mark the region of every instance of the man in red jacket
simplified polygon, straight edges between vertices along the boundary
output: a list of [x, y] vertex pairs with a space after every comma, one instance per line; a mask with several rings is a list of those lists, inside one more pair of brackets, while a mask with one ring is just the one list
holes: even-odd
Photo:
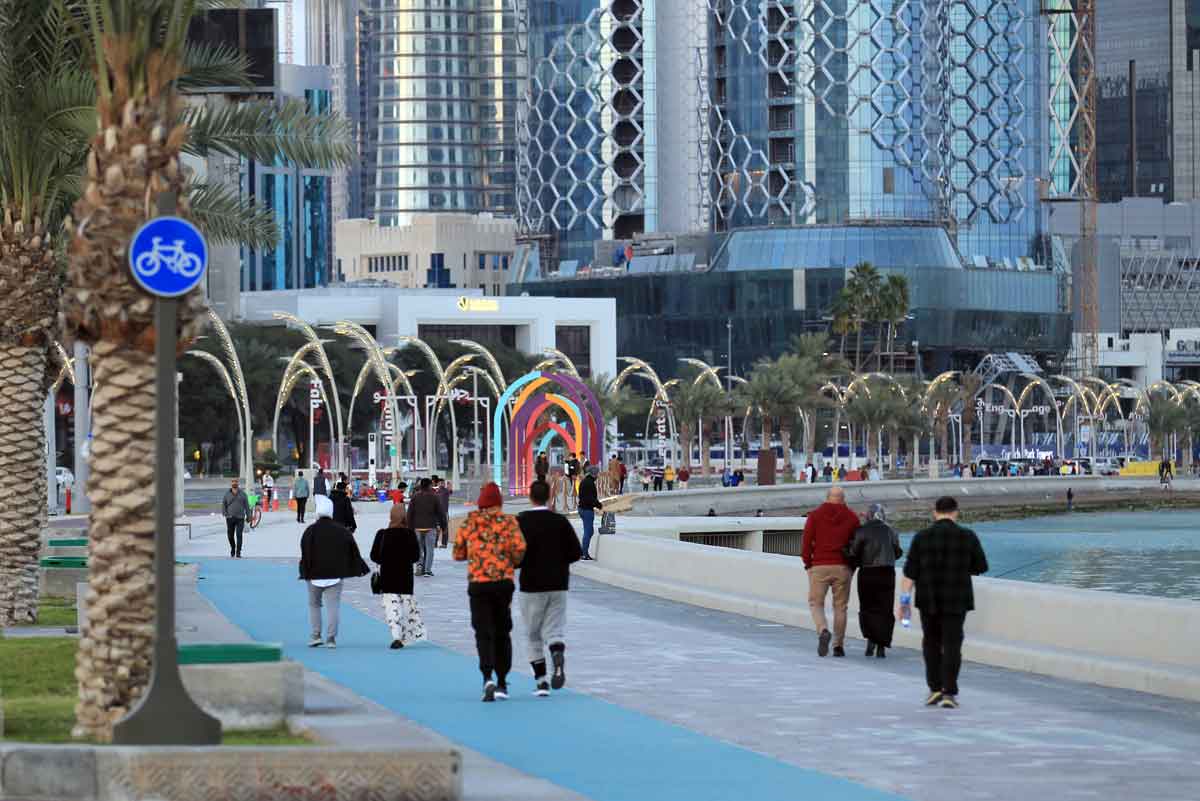
[[832, 588], [834, 609], [833, 656], [845, 657], [844, 644], [852, 572], [843, 551], [859, 524], [859, 518], [845, 503], [844, 491], [839, 487], [833, 487], [828, 493], [825, 502], [807, 516], [802, 542], [801, 554], [809, 580], [809, 604], [813, 620], [819, 635], [818, 656], [828, 656], [831, 637], [825, 611], [825, 598]]

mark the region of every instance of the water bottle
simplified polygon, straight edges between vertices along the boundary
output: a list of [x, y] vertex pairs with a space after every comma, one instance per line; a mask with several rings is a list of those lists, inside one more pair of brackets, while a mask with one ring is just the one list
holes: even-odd
[[900, 595], [899, 601], [900, 605], [901, 626], [906, 629], [911, 627], [911, 607], [912, 597], [910, 593], [905, 593]]

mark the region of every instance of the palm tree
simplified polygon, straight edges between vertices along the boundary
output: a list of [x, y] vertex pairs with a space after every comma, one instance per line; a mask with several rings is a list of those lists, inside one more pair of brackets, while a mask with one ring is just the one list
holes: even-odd
[[38, 604], [38, 556], [47, 512], [44, 461], [45, 435], [43, 405], [50, 382], [48, 355], [55, 339], [61, 286], [61, 245], [63, 225], [87, 151], [70, 130], [81, 88], [89, 77], [74, 63], [43, 45], [56, 27], [65, 27], [53, 4], [0, 1], [0, 276], [0, 473], [28, 489], [20, 512], [0, 513], [0, 627], [36, 621]]
[[780, 369], [777, 363], [770, 360], [761, 360], [752, 370], [746, 384], [740, 386], [737, 392], [740, 401], [747, 405], [759, 415], [762, 434], [757, 465], [758, 485], [775, 485], [777, 461], [771, 442], [774, 419], [793, 411], [798, 404], [799, 392], [784, 370]]
[[[811, 457], [815, 449], [817, 432], [817, 411], [829, 405], [829, 398], [822, 393], [822, 387], [834, 377], [847, 371], [847, 366], [841, 358], [826, 351], [828, 339], [822, 334], [804, 334], [792, 337], [788, 354], [778, 359], [778, 365], [787, 375], [799, 392], [798, 411], [805, 424], [806, 434], [805, 451]], [[781, 436], [785, 443], [785, 449], [790, 446], [790, 432], [786, 423], [792, 419], [785, 416], [785, 426]], [[790, 469], [790, 461], [785, 470]]]
[[963, 440], [963, 459], [964, 463], [970, 463], [973, 457], [972, 438], [971, 433], [977, 417], [977, 412], [975, 401], [983, 386], [983, 377], [974, 373], [965, 373], [959, 376], [959, 396], [958, 401], [961, 405]]
[[[887, 335], [886, 340], [889, 357], [889, 372], [895, 374], [895, 353], [894, 342], [897, 327], [902, 324], [909, 312], [910, 301], [909, 288], [907, 278], [901, 274], [889, 274], [883, 285], [881, 295], [881, 305], [882, 316], [887, 325]], [[883, 369], [880, 364], [876, 369]]]
[[[671, 402], [679, 433], [680, 442], [683, 447], [683, 466], [691, 469], [690, 455], [692, 438], [699, 429], [702, 440], [704, 423], [718, 413], [724, 398], [725, 393], [707, 380], [695, 381], [695, 374], [681, 376], [680, 382], [673, 387], [671, 393]], [[707, 474], [707, 450], [701, 442], [701, 461]]]
[[882, 277], [876, 268], [868, 262], [863, 262], [853, 267], [842, 293], [845, 297], [844, 304], [849, 313], [851, 325], [856, 335], [855, 359], [854, 366], [855, 372], [861, 371], [861, 354], [862, 330], [867, 321], [877, 319], [877, 309]]
[[[134, 283], [125, 262], [127, 244], [138, 227], [157, 212], [190, 213], [190, 192], [179, 158], [189, 140], [201, 149], [223, 139], [238, 153], [274, 140], [276, 153], [305, 162], [338, 162], [349, 156], [348, 142], [288, 141], [286, 128], [266, 132], [244, 114], [220, 115], [209, 107], [188, 111], [179, 99], [180, 80], [188, 71], [189, 48], [184, 44], [188, 22], [201, 4], [196, 0], [73, 0], [82, 45], [93, 63], [95, 133], [90, 142], [84, 188], [74, 210], [79, 223], [73, 232], [62, 315], [69, 335], [92, 346], [97, 390], [92, 400], [93, 440], [88, 491], [93, 508], [90, 524], [88, 629], [79, 644], [76, 673], [80, 688], [75, 734], [109, 740], [112, 724], [129, 710], [149, 680], [153, 625], [154, 500], [152, 495], [155, 389], [153, 298]], [[205, 311], [202, 293], [193, 292], [179, 299], [178, 335], [184, 344], [198, 335]]]
[[847, 416], [856, 424], [863, 428], [868, 461], [881, 462], [882, 436], [883, 429], [892, 424], [908, 405], [908, 401], [891, 381], [882, 379], [860, 381], [855, 386], [846, 405]]
[[1169, 445], [1170, 439], [1173, 435], [1186, 428], [1188, 421], [1188, 413], [1172, 398], [1162, 395], [1152, 395], [1146, 403], [1145, 419], [1150, 438], [1150, 451], [1152, 455], [1157, 451], [1165, 458], [1169, 458], [1170, 450]]

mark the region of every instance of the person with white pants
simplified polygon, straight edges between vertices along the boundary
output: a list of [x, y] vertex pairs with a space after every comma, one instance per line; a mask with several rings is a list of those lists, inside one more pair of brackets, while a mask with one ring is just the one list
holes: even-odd
[[[530, 659], [534, 674], [536, 696], [547, 697], [552, 689], [561, 689], [565, 684], [565, 635], [570, 565], [582, 557], [582, 548], [574, 530], [567, 518], [547, 508], [551, 492], [547, 482], [534, 481], [530, 489], [532, 508], [518, 515], [518, 522], [526, 542], [526, 549], [519, 576], [519, 605], [527, 631]], [[547, 647], [552, 661], [552, 674], [547, 681]]]

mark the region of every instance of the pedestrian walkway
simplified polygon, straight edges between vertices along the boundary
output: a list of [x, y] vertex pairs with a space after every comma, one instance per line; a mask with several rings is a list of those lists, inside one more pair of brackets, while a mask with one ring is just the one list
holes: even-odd
[[[789, 801], [802, 796], [832, 801], [882, 801], [901, 797], [795, 766], [576, 691], [565, 691], [550, 699], [533, 698], [529, 686], [514, 682], [511, 701], [488, 705], [479, 702], [481, 679], [473, 658], [433, 644], [420, 644], [397, 652], [386, 649], [387, 632], [375, 619], [351, 609], [344, 610], [337, 651], [305, 648], [307, 610], [298, 591], [295, 604], [280, 603], [288, 581], [296, 582], [294, 565], [223, 560], [203, 563], [201, 589], [223, 613], [258, 640], [282, 640], [287, 656], [360, 695], [487, 756], [598, 801], [728, 801], [732, 793], [761, 801]], [[637, 681], [635, 666], [625, 679]]]
[[920, 654], [897, 648], [883, 661], [863, 659], [861, 644], [850, 643], [848, 659], [817, 658], [813, 633], [638, 595], [578, 578], [573, 581], [568, 640], [569, 693], [549, 699], [532, 698], [520, 618], [514, 636], [515, 661], [526, 675], [512, 678], [513, 700], [493, 705], [480, 704], [463, 569], [439, 549], [434, 579], [418, 579], [416, 589], [433, 643], [389, 652], [388, 635], [364, 580], [348, 582], [338, 651], [305, 648], [306, 609], [293, 558], [204, 561], [200, 588], [227, 615], [256, 639], [283, 641], [290, 657], [372, 701], [500, 762], [594, 799], [861, 799], [906, 798], [932, 801], [1149, 797], [1162, 801], [1195, 801], [1200, 779], [1200, 705], [969, 664], [964, 668], [961, 710], [925, 709]]

